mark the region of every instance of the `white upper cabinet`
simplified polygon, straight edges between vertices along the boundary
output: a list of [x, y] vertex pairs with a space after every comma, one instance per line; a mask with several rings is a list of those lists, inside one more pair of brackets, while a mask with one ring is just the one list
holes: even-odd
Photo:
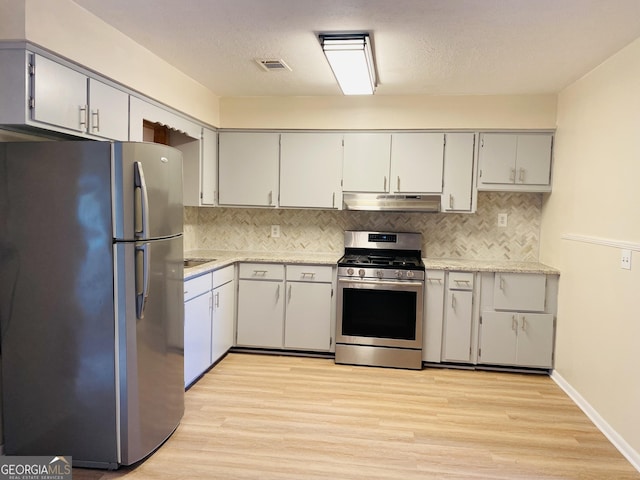
[[391, 150], [391, 193], [442, 193], [444, 151], [444, 133], [393, 133], [392, 137]]
[[219, 176], [218, 180], [219, 204], [224, 205], [260, 206], [271, 207], [277, 206], [278, 194], [280, 138], [280, 134], [276, 133], [244, 132], [219, 132]]
[[110, 139], [124, 141], [128, 140], [129, 128], [128, 115], [129, 117], [129, 94], [90, 77], [88, 90], [89, 98], [89, 133], [98, 136]]
[[87, 76], [35, 53], [32, 57], [33, 88], [31, 103], [33, 120], [79, 132], [87, 132], [89, 114], [87, 100]]
[[473, 164], [475, 141], [475, 133], [447, 133], [444, 158], [443, 192], [441, 210], [445, 212], [471, 212], [473, 207]]
[[338, 208], [341, 204], [340, 174], [342, 166], [342, 134], [326, 133], [282, 133], [281, 138], [280, 167], [280, 207]]
[[482, 134], [480, 142], [478, 183], [478, 190], [551, 191], [551, 185], [552, 133], [536, 133], [506, 134], [496, 133], [494, 134]]
[[79, 68], [73, 68], [61, 60], [59, 61], [37, 53], [19, 49], [0, 50], [0, 83], [3, 87], [0, 91], [0, 122], [15, 125], [27, 125], [86, 138], [98, 138], [124, 141], [128, 140], [129, 110], [129, 94], [105, 81], [101, 81]]
[[391, 148], [391, 133], [345, 133], [344, 138], [343, 185], [343, 192], [358, 192], [385, 193], [389, 191]]
[[217, 132], [208, 128], [203, 128], [201, 151], [201, 172], [200, 176], [201, 192], [200, 205], [214, 205], [217, 192], [217, 157], [218, 153], [217, 136]]

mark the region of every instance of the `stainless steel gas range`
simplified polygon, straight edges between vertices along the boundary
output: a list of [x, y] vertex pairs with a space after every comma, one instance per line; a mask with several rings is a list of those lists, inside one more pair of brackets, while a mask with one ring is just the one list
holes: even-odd
[[337, 297], [336, 348], [335, 359], [336, 363], [418, 369], [422, 368], [422, 335], [425, 268], [421, 258], [422, 235], [418, 233], [400, 233], [357, 231], [345, 231], [345, 254], [338, 262], [338, 292]]

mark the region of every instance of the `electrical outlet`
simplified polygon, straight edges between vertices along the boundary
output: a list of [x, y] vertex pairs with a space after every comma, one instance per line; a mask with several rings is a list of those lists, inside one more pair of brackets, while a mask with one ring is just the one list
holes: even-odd
[[507, 227], [508, 217], [507, 213], [499, 213], [497, 223], [498, 223], [498, 227]]
[[280, 225], [271, 225], [271, 235], [269, 235], [273, 238], [279, 238], [280, 236]]
[[631, 270], [631, 250], [626, 249], [622, 249], [621, 252], [621, 267], [622, 269]]

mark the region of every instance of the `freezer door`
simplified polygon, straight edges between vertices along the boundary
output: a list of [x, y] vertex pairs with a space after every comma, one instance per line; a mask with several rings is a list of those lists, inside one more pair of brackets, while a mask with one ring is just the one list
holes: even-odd
[[[170, 239], [133, 243], [115, 243], [114, 248], [116, 263], [117, 355], [119, 362], [118, 374], [120, 411], [120, 464], [129, 465], [145, 457], [160, 445], [178, 425], [184, 410], [183, 338], [184, 332], [183, 271], [183, 239], [179, 236]], [[146, 274], [148, 281], [143, 313], [137, 312], [136, 292]], [[134, 261], [144, 248], [144, 259], [147, 263]]]
[[125, 142], [113, 144], [114, 231], [116, 240], [128, 241], [168, 237], [183, 233], [182, 155], [180, 151], [168, 146], [150, 143]]

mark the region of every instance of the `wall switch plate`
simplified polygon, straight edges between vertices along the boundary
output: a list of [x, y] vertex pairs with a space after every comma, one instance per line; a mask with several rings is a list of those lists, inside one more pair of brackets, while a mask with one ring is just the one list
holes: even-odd
[[632, 256], [631, 250], [626, 249], [622, 249], [621, 252], [621, 267], [622, 269], [631, 270], [631, 254]]
[[498, 216], [498, 227], [507, 227], [508, 217], [507, 213], [499, 213]]
[[280, 225], [271, 225], [271, 232], [270, 236], [273, 238], [279, 238], [280, 236]]

